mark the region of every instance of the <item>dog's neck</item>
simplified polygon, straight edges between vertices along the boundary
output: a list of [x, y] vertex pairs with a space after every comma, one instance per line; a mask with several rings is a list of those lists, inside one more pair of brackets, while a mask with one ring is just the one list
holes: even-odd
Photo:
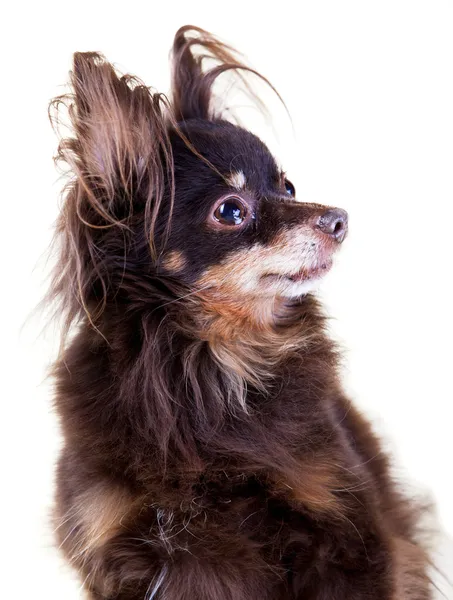
[[215, 292], [204, 291], [199, 297], [201, 305], [198, 335], [207, 342], [213, 357], [227, 378], [242, 381], [244, 390], [250, 384], [262, 392], [266, 391], [275, 374], [276, 369], [290, 354], [308, 352], [313, 343], [323, 332], [319, 308], [312, 296], [293, 303], [282, 297], [276, 297], [272, 299], [253, 296], [246, 301], [217, 297]]
[[308, 295], [293, 305], [278, 299], [272, 307], [272, 320], [250, 321], [245, 307], [240, 318], [241, 307], [216, 307], [211, 298], [205, 297], [209, 312], [192, 295], [184, 298], [178, 293], [178, 303], [158, 294], [150, 301], [152, 290], [148, 288], [134, 301], [129, 297], [106, 314], [102, 335], [93, 330], [92, 335], [106, 351], [97, 353], [98, 357], [107, 357], [116, 376], [114, 385], [118, 384], [116, 409], [118, 426], [130, 427], [145, 449], [151, 444], [164, 453], [171, 447], [175, 457], [182, 455], [185, 461], [198, 461], [199, 448], [218, 437], [225, 422], [239, 417], [241, 422], [251, 416], [263, 403], [276, 402], [290, 370], [304, 373], [304, 362], [315, 360], [318, 354], [325, 364], [326, 348], [331, 348], [324, 332], [324, 318], [316, 300]]

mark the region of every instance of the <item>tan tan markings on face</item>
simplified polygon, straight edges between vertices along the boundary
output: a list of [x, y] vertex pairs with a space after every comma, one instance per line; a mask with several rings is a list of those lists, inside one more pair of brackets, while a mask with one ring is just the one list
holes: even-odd
[[[256, 244], [248, 249], [230, 253], [223, 263], [207, 269], [198, 282], [200, 287], [197, 297], [201, 301], [202, 313], [202, 328], [200, 333], [209, 343], [211, 348], [221, 364], [228, 364], [235, 373], [250, 380], [255, 379], [247, 366], [251, 366], [261, 376], [270, 364], [273, 356], [283, 356], [295, 343], [300, 344], [299, 336], [290, 328], [287, 332], [287, 337], [275, 333], [273, 326], [280, 310], [285, 308], [280, 306], [281, 299], [277, 298], [279, 282], [273, 284], [273, 290], [268, 292], [266, 283], [262, 284], [260, 280], [263, 275], [298, 272], [306, 264], [307, 268], [311, 268], [314, 258], [310, 254], [315, 235], [309, 226], [300, 226], [295, 228], [281, 232], [270, 246]], [[258, 365], [265, 351], [266, 365]], [[291, 287], [291, 282], [285, 282], [283, 276], [281, 285], [283, 290], [285, 285]]]
[[319, 253], [318, 247], [318, 240], [311, 227], [302, 225], [279, 233], [272, 244], [265, 246], [261, 244], [256, 244], [249, 248], [235, 252], [229, 254], [221, 264], [215, 265], [207, 269], [199, 280], [199, 284], [204, 288], [216, 288], [222, 295], [232, 293], [249, 293], [264, 292], [259, 289], [260, 279], [263, 275], [290, 275], [304, 269], [308, 270], [316, 267]]
[[186, 267], [187, 261], [182, 251], [170, 251], [170, 252], [164, 256], [162, 264], [163, 268], [172, 273], [180, 272]]
[[246, 186], [246, 179], [244, 173], [241, 171], [231, 172], [231, 175], [227, 177], [227, 184], [231, 187], [239, 191], [244, 190]]

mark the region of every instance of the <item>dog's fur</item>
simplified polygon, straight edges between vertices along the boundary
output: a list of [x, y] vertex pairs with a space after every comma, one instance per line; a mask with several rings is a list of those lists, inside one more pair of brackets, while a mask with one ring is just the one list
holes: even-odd
[[[368, 423], [345, 397], [339, 381], [337, 351], [325, 332], [325, 320], [310, 287], [339, 244], [317, 228], [327, 208], [294, 201], [293, 189], [260, 139], [217, 114], [211, 88], [218, 75], [228, 70], [247, 72], [234, 51], [203, 30], [187, 26], [177, 32], [174, 44], [171, 101], [128, 76], [121, 77], [100, 54], [75, 54], [72, 76], [73, 94], [55, 100], [53, 106], [68, 105], [74, 136], [61, 141], [59, 153], [74, 175], [66, 191], [57, 233], [61, 253], [51, 292], [65, 318], [64, 349], [55, 367], [57, 408], [65, 440], [57, 474], [56, 520], [60, 546], [92, 599], [149, 600], [425, 600], [431, 597], [427, 555], [415, 536], [418, 510], [397, 490], [389, 474], [388, 461]], [[243, 205], [246, 217], [236, 227], [222, 222], [215, 208], [231, 197]], [[205, 70], [204, 54], [216, 60]]]

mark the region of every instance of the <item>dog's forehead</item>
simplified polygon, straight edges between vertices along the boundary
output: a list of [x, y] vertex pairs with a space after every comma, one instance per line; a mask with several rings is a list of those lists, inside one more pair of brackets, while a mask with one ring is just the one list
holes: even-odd
[[245, 129], [224, 121], [212, 122], [198, 121], [187, 126], [187, 134], [197, 151], [213, 165], [226, 179], [236, 189], [249, 188], [259, 191], [269, 187], [273, 187], [279, 180], [280, 172], [275, 160], [264, 143], [256, 136]]

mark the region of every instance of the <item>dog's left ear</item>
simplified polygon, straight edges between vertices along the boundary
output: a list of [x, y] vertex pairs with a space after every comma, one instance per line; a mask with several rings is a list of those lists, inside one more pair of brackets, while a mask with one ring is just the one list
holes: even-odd
[[[235, 70], [243, 81], [248, 92], [263, 109], [262, 101], [254, 93], [243, 76], [247, 72], [252, 73], [264, 81], [279, 95], [266, 78], [240, 60], [240, 54], [208, 32], [195, 26], [184, 26], [179, 29], [175, 36], [172, 54], [173, 71], [172, 76], [172, 101], [175, 117], [178, 122], [195, 118], [206, 120], [213, 120], [221, 118], [214, 105], [213, 85], [219, 75], [227, 71]], [[210, 69], [204, 70], [205, 61], [215, 64]]]

